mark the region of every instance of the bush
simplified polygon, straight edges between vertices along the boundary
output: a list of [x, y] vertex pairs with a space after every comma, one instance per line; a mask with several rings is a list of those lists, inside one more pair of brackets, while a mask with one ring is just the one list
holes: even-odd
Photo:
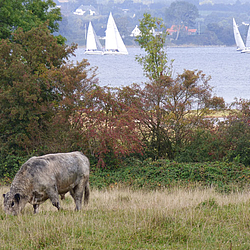
[[198, 129], [200, 130], [194, 131], [190, 139], [183, 145], [181, 149], [178, 150], [176, 154], [175, 161], [180, 162], [203, 162], [218, 161], [222, 161], [226, 154], [227, 150], [227, 144], [225, 138], [219, 129], [215, 130], [206, 130]]
[[5, 155], [0, 155], [0, 178], [4, 180], [4, 182], [6, 182], [8, 183], [12, 181], [15, 175], [20, 168], [23, 163], [26, 162], [29, 157], [19, 156], [17, 156], [11, 154], [4, 156]]
[[245, 122], [240, 120], [238, 121], [232, 121], [228, 129], [228, 136], [227, 138], [228, 142], [231, 146], [227, 152], [227, 156], [226, 156], [228, 161], [236, 161], [248, 166], [250, 166], [250, 128], [248, 122]]
[[250, 100], [240, 99], [241, 100], [237, 100], [231, 105], [230, 114], [227, 119], [224, 127], [227, 143], [231, 147], [228, 147], [227, 153], [226, 157], [228, 161], [236, 161], [244, 164], [245, 165], [250, 166], [250, 125]]
[[97, 188], [104, 188], [113, 187], [117, 185], [128, 186], [135, 188], [155, 189], [164, 188], [171, 188], [177, 186], [193, 187], [197, 184], [204, 187], [209, 186], [214, 186], [218, 191], [227, 192], [233, 191], [235, 189], [241, 189], [248, 185], [250, 174], [250, 168], [238, 163], [219, 162], [207, 163], [179, 163], [166, 160], [160, 160], [154, 161], [150, 159], [143, 161], [136, 159], [130, 158], [120, 167], [115, 170], [102, 169], [98, 168], [94, 168], [91, 172], [90, 178], [91, 186]]

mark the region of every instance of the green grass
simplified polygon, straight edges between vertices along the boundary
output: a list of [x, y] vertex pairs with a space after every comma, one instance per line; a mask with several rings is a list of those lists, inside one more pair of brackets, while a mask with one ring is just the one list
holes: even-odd
[[[195, 189], [191, 190], [180, 188], [151, 191], [112, 188], [104, 190], [92, 190], [89, 205], [79, 212], [73, 212], [74, 204], [70, 196], [66, 196], [66, 200], [61, 202], [63, 210], [58, 213], [49, 201], [41, 205], [40, 213], [33, 216], [31, 204], [26, 206], [23, 214], [19, 216], [6, 216], [0, 207], [0, 249], [100, 249], [207, 249], [250, 249], [250, 211], [249, 192], [225, 194], [220, 194], [211, 189]], [[3, 202], [2, 194], [7, 191], [7, 187], [1, 187], [0, 192], [0, 202]]]
[[[48, 201], [41, 205], [39, 214], [33, 215], [32, 205], [27, 204], [23, 213], [19, 216], [6, 216], [1, 205], [0, 208], [0, 249], [94, 249], [115, 249], [206, 249], [250, 249], [250, 198], [249, 187], [250, 169], [242, 164], [222, 162], [206, 163], [179, 163], [163, 160], [153, 161], [149, 159], [142, 161], [134, 159], [129, 159], [124, 166], [110, 169], [101, 169], [95, 168], [91, 169], [90, 181], [91, 189], [90, 204], [79, 212], [74, 212], [74, 202], [68, 194], [65, 200], [61, 202], [62, 211], [57, 212], [56, 208]], [[2, 194], [8, 191], [8, 187], [0, 185], [0, 203], [4, 204]]]

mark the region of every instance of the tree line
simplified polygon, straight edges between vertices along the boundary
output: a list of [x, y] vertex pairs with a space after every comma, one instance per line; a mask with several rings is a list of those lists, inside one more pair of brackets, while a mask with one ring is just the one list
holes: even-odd
[[[130, 35], [135, 26], [139, 24], [139, 20], [143, 18], [143, 13], [147, 12], [154, 16], [160, 17], [164, 20], [166, 28], [171, 28], [172, 25], [177, 25], [178, 31], [167, 37], [167, 41], [169, 45], [184, 45], [188, 44], [197, 45], [222, 45], [231, 46], [235, 45], [232, 22], [233, 16], [240, 26], [239, 29], [245, 40], [247, 32], [246, 26], [240, 24], [243, 22], [249, 23], [249, 14], [247, 10], [249, 9], [249, 3], [240, 3], [239, 1], [234, 4], [212, 4], [212, 2], [204, 1], [199, 3], [199, 1], [183, 1], [159, 2], [150, 4], [136, 3], [129, 0], [122, 3], [114, 3], [113, 1], [103, 4], [98, 4], [94, 1], [89, 1], [75, 0], [67, 3], [56, 2], [61, 6], [62, 14], [62, 20], [60, 23], [59, 35], [60, 34], [67, 38], [69, 44], [73, 41], [82, 46], [86, 45], [85, 36], [86, 30], [88, 26], [88, 22], [91, 21], [98, 36], [105, 37], [105, 26], [110, 10], [112, 12], [119, 30], [124, 39], [125, 44], [136, 46], [134, 39]], [[72, 13], [82, 5], [88, 5], [90, 4], [98, 10], [98, 15], [94, 16], [86, 15], [80, 16]], [[187, 31], [187, 27], [193, 30], [192, 35]]]
[[[166, 37], [166, 33], [155, 35], [151, 32], [152, 28], [156, 30], [162, 29], [163, 21], [146, 13], [140, 21], [141, 34], [137, 39], [138, 45], [146, 51], [144, 56], [139, 55], [135, 58], [142, 66], [148, 81], [143, 86], [135, 84], [120, 88], [101, 87], [96, 76], [96, 68], [92, 67], [86, 59], [74, 64], [67, 59], [74, 55], [77, 45], [68, 46], [50, 32], [50, 21], [40, 22], [26, 30], [18, 26], [12, 33], [6, 32], [6, 36], [0, 43], [0, 177], [11, 178], [23, 162], [31, 156], [57, 152], [67, 152], [77, 150], [84, 152], [90, 159], [92, 164], [101, 167], [118, 167], [127, 157], [161, 159], [167, 159], [183, 162], [226, 161], [236, 161], [249, 164], [248, 150], [249, 146], [249, 108], [250, 102], [246, 100], [239, 100], [230, 107], [226, 107], [223, 98], [213, 96], [209, 81], [210, 77], [205, 75], [200, 70], [195, 71], [185, 70], [174, 78], [172, 74], [172, 65], [164, 49]], [[222, 123], [210, 116], [214, 111], [227, 109], [227, 117]]]

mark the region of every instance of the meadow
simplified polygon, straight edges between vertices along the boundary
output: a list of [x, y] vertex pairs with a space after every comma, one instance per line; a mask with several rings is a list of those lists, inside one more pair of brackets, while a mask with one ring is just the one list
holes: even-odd
[[33, 215], [32, 205], [27, 204], [22, 214], [18, 216], [6, 216], [3, 210], [3, 193], [7, 192], [9, 187], [5, 186], [0, 187], [0, 249], [106, 249], [207, 249], [250, 249], [250, 200], [250, 193], [246, 190], [225, 194], [217, 192], [212, 188], [206, 188], [202, 187], [190, 188], [177, 187], [172, 189], [150, 190], [123, 188], [118, 185], [112, 188], [98, 189], [91, 189], [90, 203], [79, 212], [74, 212], [74, 203], [70, 196], [66, 194], [66, 199], [61, 202], [62, 210], [58, 212], [56, 208], [48, 201], [41, 205], [39, 214]]

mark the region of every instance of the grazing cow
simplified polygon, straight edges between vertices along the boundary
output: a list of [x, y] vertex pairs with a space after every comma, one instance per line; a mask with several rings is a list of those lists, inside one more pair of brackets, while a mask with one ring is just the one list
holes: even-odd
[[69, 191], [75, 202], [76, 207], [75, 208], [77, 211], [81, 209], [83, 194], [84, 192], [84, 204], [87, 204], [89, 199], [89, 161], [87, 157], [80, 152], [72, 152], [70, 153], [66, 153], [50, 154], [38, 157], [33, 157], [23, 164], [19, 171], [17, 173], [11, 185], [9, 192], [3, 195], [4, 197], [4, 209], [7, 214], [15, 215], [19, 214], [28, 202], [32, 204], [34, 209], [34, 213], [38, 213], [38, 206], [49, 198], [54, 206], [59, 210], [60, 209], [59, 194], [63, 200], [66, 193]]

